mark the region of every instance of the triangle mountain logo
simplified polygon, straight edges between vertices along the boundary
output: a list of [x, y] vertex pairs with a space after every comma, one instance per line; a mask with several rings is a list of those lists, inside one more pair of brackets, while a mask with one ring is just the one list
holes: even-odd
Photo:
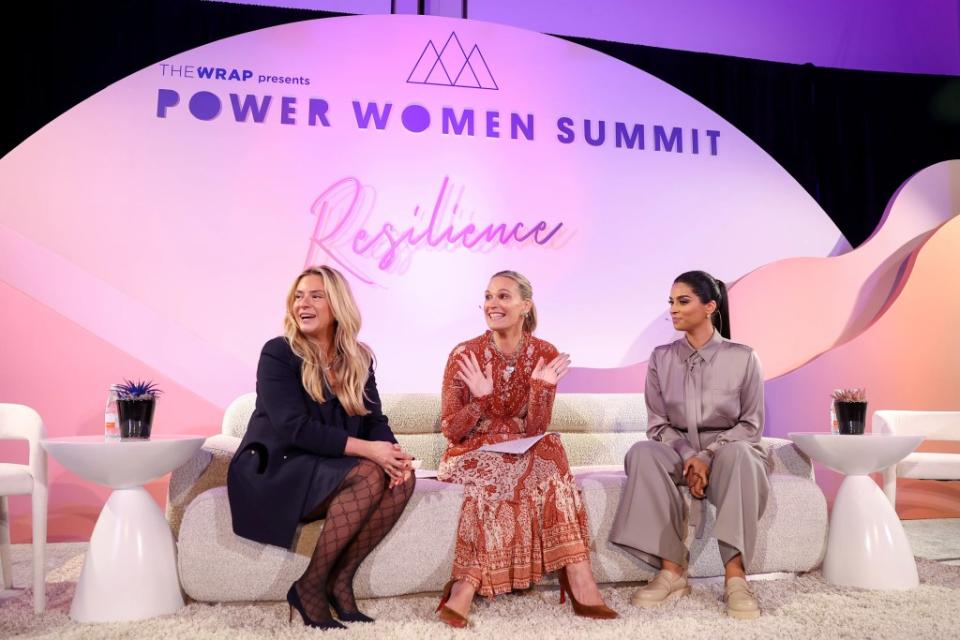
[[452, 32], [439, 52], [432, 39], [428, 41], [413, 69], [407, 79], [407, 83], [449, 86], [495, 90], [500, 90], [479, 48], [475, 43], [467, 54], [455, 32]]

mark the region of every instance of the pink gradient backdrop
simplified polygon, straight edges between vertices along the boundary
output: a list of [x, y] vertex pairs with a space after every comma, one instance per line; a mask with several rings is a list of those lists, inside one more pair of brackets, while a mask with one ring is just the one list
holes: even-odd
[[[489, 273], [515, 267], [532, 277], [542, 320], [539, 334], [571, 353], [580, 368], [564, 383], [564, 391], [639, 389], [649, 349], [674, 336], [662, 313], [669, 284], [678, 271], [702, 267], [731, 282], [746, 340], [753, 335], [782, 373], [829, 349], [842, 317], [796, 349], [781, 353], [764, 342], [771, 314], [756, 270], [778, 260], [826, 260], [819, 273], [793, 281], [801, 299], [844, 272], [865, 279], [907, 243], [949, 216], [943, 211], [877, 238], [850, 256], [825, 259], [844, 243], [835, 226], [790, 176], [751, 141], [693, 99], [635, 68], [558, 39], [497, 25], [437, 18], [371, 16], [298, 23], [234, 37], [176, 56], [163, 64], [206, 65], [312, 79], [310, 87], [164, 77], [160, 63], [132, 75], [70, 110], [0, 160], [0, 298], [2, 306], [0, 401], [21, 402], [39, 409], [51, 435], [97, 434], [107, 386], [122, 377], [152, 377], [168, 392], [158, 405], [157, 431], [213, 434], [230, 399], [253, 388], [258, 348], [279, 330], [285, 289], [303, 266], [317, 219], [311, 207], [325, 188], [349, 176], [363, 183], [367, 208], [356, 222], [372, 234], [383, 225], [423, 230], [445, 177], [451, 182], [445, 220], [462, 225], [564, 223], [562, 231], [548, 244], [406, 250], [388, 271], [376, 266], [384, 247], [357, 256], [344, 241], [326, 245], [358, 275], [351, 280], [365, 316], [362, 337], [377, 351], [381, 392], [437, 391], [443, 363], [453, 344], [484, 329], [478, 306]], [[560, 115], [647, 125], [720, 130], [719, 155], [662, 152], [624, 148], [558, 143], [554, 123]], [[500, 91], [406, 83], [407, 77], [429, 39], [441, 46], [453, 30], [469, 49], [479, 45]], [[86, 538], [106, 493], [51, 464], [51, 540]], [[442, 107], [535, 114], [535, 141], [496, 138], [443, 135], [438, 120]], [[229, 93], [275, 96], [263, 124], [233, 121]], [[358, 129], [350, 105], [354, 100], [392, 102], [395, 109], [384, 131]], [[224, 101], [220, 116], [206, 123], [188, 114], [187, 103], [196, 91], [212, 91]], [[410, 103], [424, 106], [434, 119], [427, 131], [413, 134], [401, 125], [400, 111]], [[310, 97], [328, 101], [331, 128], [302, 124]], [[157, 118], [157, 90], [178, 90], [181, 104]], [[280, 97], [298, 98], [297, 125], [280, 124]], [[15, 539], [27, 539], [25, 502], [13, 502]], [[769, 320], [747, 331], [750, 310]], [[845, 318], [860, 311], [836, 308]]]

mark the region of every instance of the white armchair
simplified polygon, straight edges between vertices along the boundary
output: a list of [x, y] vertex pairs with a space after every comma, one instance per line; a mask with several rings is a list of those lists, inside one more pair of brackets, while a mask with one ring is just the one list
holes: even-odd
[[0, 462], [0, 568], [4, 589], [12, 588], [9, 517], [7, 495], [31, 495], [32, 499], [33, 594], [34, 610], [39, 613], [45, 609], [45, 553], [47, 522], [47, 462], [46, 453], [41, 446], [41, 440], [44, 436], [44, 426], [40, 415], [33, 409], [24, 405], [0, 403], [0, 439], [23, 439], [29, 442], [29, 459], [27, 465]]
[[[943, 440], [960, 441], [960, 411], [909, 411], [877, 410], [873, 417], [873, 432], [878, 434], [901, 435], [921, 435], [930, 440]], [[913, 452], [896, 464], [883, 470], [883, 483], [884, 491], [892, 506], [896, 506], [897, 477], [930, 480], [960, 480], [960, 453]]]

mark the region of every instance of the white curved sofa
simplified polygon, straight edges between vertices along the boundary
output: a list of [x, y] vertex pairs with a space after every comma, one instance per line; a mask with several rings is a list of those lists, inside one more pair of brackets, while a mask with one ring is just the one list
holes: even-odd
[[[225, 484], [227, 465], [239, 443], [255, 404], [255, 393], [240, 396], [225, 412], [221, 435], [211, 436], [193, 460], [174, 472], [169, 485], [167, 515], [177, 540], [180, 581], [187, 595], [200, 602], [282, 600], [290, 583], [303, 573], [323, 523], [317, 522], [301, 527], [294, 548], [287, 550], [239, 538], [233, 534]], [[643, 394], [558, 394], [550, 430], [560, 432], [588, 510], [591, 538], [591, 557], [596, 578], [601, 583], [642, 580], [652, 576], [651, 569], [607, 540], [624, 481], [623, 456], [633, 443], [645, 438], [646, 416]], [[378, 597], [440, 590], [449, 576], [463, 488], [429, 479], [419, 479], [413, 496], [398, 524], [361, 566], [354, 586], [358, 597]], [[825, 552], [827, 521], [826, 501], [814, 479], [810, 461], [788, 440], [764, 438], [771, 450], [771, 491], [768, 506], [759, 526], [758, 549], [749, 573], [804, 572], [818, 567]], [[439, 394], [384, 394], [383, 408], [399, 441], [428, 467], [435, 469], [446, 443], [439, 429]], [[716, 540], [710, 538], [714, 517], [712, 506], [708, 511], [704, 539], [691, 541], [691, 575], [714, 576], [723, 573]]]

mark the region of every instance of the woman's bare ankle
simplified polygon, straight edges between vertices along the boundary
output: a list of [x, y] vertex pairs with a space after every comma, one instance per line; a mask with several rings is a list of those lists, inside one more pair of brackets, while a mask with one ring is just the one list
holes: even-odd
[[450, 597], [446, 605], [466, 618], [470, 610], [475, 593], [475, 589], [472, 584], [465, 580], [458, 580], [451, 589]]
[[746, 579], [745, 569], [743, 564], [741, 555], [736, 555], [724, 565], [725, 573], [725, 582], [735, 577]]
[[661, 560], [661, 569], [670, 573], [677, 577], [683, 576], [685, 572], [684, 568], [680, 565], [671, 561], [665, 560]]
[[581, 561], [583, 562], [574, 563], [565, 567], [571, 590], [578, 601], [586, 605], [593, 605], [602, 604], [603, 600], [598, 587], [593, 577], [592, 570], [588, 561]]

